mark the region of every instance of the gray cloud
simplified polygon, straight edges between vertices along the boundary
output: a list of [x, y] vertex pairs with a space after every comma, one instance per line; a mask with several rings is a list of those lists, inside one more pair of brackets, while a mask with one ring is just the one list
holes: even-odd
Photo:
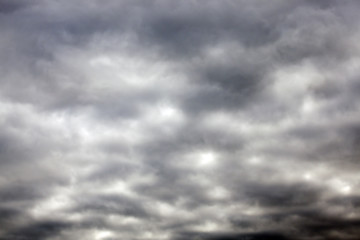
[[62, 229], [67, 227], [66, 224], [59, 222], [51, 222], [50, 221], [46, 222], [36, 223], [26, 227], [18, 229], [13, 232], [8, 233], [3, 239], [47, 239], [53, 235], [58, 234], [56, 233], [62, 230]]
[[359, 112], [359, 77], [358, 16], [359, 4], [355, 1], [247, 1], [112, 1], [0, 1], [0, 172], [0, 239], [95, 239], [173, 239], [214, 240], [223, 239], [357, 239], [359, 235]]

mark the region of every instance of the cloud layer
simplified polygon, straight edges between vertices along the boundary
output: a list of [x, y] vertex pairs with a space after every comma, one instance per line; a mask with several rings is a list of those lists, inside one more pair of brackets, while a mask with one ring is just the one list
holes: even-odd
[[360, 141], [360, 88], [359, 5], [357, 1], [287, 0], [188, 1], [42, 0], [0, 0], [0, 239], [74, 240], [79, 239], [179, 240], [292, 239], [358, 239], [360, 235], [359, 149]]

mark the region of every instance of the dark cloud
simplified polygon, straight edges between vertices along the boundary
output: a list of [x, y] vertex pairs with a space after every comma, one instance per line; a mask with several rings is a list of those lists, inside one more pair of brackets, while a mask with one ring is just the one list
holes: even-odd
[[252, 14], [251, 4], [247, 4], [240, 5], [233, 2], [227, 1], [221, 4], [217, 2], [212, 1], [205, 7], [201, 8], [195, 3], [188, 4], [171, 2], [163, 4], [159, 10], [155, 10], [149, 22], [144, 25], [146, 36], [153, 42], [162, 46], [172, 56], [178, 57], [184, 54], [189, 55], [199, 54], [203, 48], [207, 47], [219, 42], [232, 39], [250, 47], [254, 47], [264, 45], [269, 42], [275, 41], [278, 35], [272, 25], [276, 18], [271, 16], [271, 12], [265, 14], [269, 19], [256, 18]]
[[14, 225], [16, 225], [16, 219], [21, 215], [20, 211], [17, 210], [13, 208], [9, 208], [3, 207], [0, 210], [0, 223], [2, 227], [2, 231], [3, 231], [9, 228]]
[[79, 199], [80, 203], [80, 209], [75, 209], [72, 211], [81, 212], [93, 212], [101, 214], [117, 214], [123, 216], [128, 216], [144, 218], [149, 217], [149, 215], [144, 207], [141, 203], [134, 202], [129, 198], [118, 196], [114, 194], [108, 194], [106, 195], [89, 197], [89, 199], [83, 200]]
[[48, 238], [57, 234], [62, 230], [68, 227], [69, 226], [65, 223], [61, 222], [52, 222], [48, 221], [46, 222], [34, 223], [34, 224], [21, 228], [7, 234], [6, 236], [1, 238], [2, 239], [34, 239], [48, 239]]
[[313, 189], [309, 186], [294, 185], [288, 184], [280, 185], [276, 185], [260, 184], [262, 185], [255, 184], [251, 184], [246, 191], [246, 195], [250, 200], [255, 201], [260, 205], [271, 206], [291, 207], [296, 206], [308, 206], [318, 201], [321, 195], [321, 191], [318, 189]]
[[37, 193], [35, 189], [33, 189], [23, 186], [19, 185], [21, 186], [12, 186], [6, 189], [2, 189], [0, 192], [0, 198], [3, 203], [10, 202], [22, 201], [33, 200], [37, 199], [39, 197], [39, 193]]
[[1, 0], [0, 3], [0, 13], [3, 14], [10, 14], [27, 7], [29, 5], [30, 5], [28, 1], [20, 0], [13, 0], [15, 1], [7, 0]]
[[215, 240], [241, 240], [245, 239], [262, 240], [282, 240], [291, 239], [279, 233], [266, 232], [260, 233], [237, 234], [230, 234], [222, 233], [214, 234], [194, 233], [191, 232], [187, 233], [182, 233], [183, 236], [174, 239], [180, 240], [185, 239], [194, 239]]

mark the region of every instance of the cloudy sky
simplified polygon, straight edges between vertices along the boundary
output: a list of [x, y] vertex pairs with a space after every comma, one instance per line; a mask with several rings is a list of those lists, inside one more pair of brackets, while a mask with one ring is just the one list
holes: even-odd
[[360, 2], [355, 0], [183, 0], [0, 0], [0, 240], [198, 240], [291, 240], [359, 239], [360, 233], [360, 51]]

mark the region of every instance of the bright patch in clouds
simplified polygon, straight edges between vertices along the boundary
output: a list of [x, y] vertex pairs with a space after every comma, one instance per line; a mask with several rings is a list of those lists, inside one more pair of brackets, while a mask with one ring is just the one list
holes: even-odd
[[95, 230], [94, 235], [94, 240], [103, 240], [111, 238], [113, 236], [114, 236], [112, 232], [111, 231], [103, 230]]
[[217, 154], [211, 151], [203, 151], [196, 153], [195, 153], [193, 157], [197, 159], [194, 160], [196, 161], [198, 166], [201, 167], [207, 168], [208, 167], [212, 167], [216, 165], [218, 160], [218, 158]]

